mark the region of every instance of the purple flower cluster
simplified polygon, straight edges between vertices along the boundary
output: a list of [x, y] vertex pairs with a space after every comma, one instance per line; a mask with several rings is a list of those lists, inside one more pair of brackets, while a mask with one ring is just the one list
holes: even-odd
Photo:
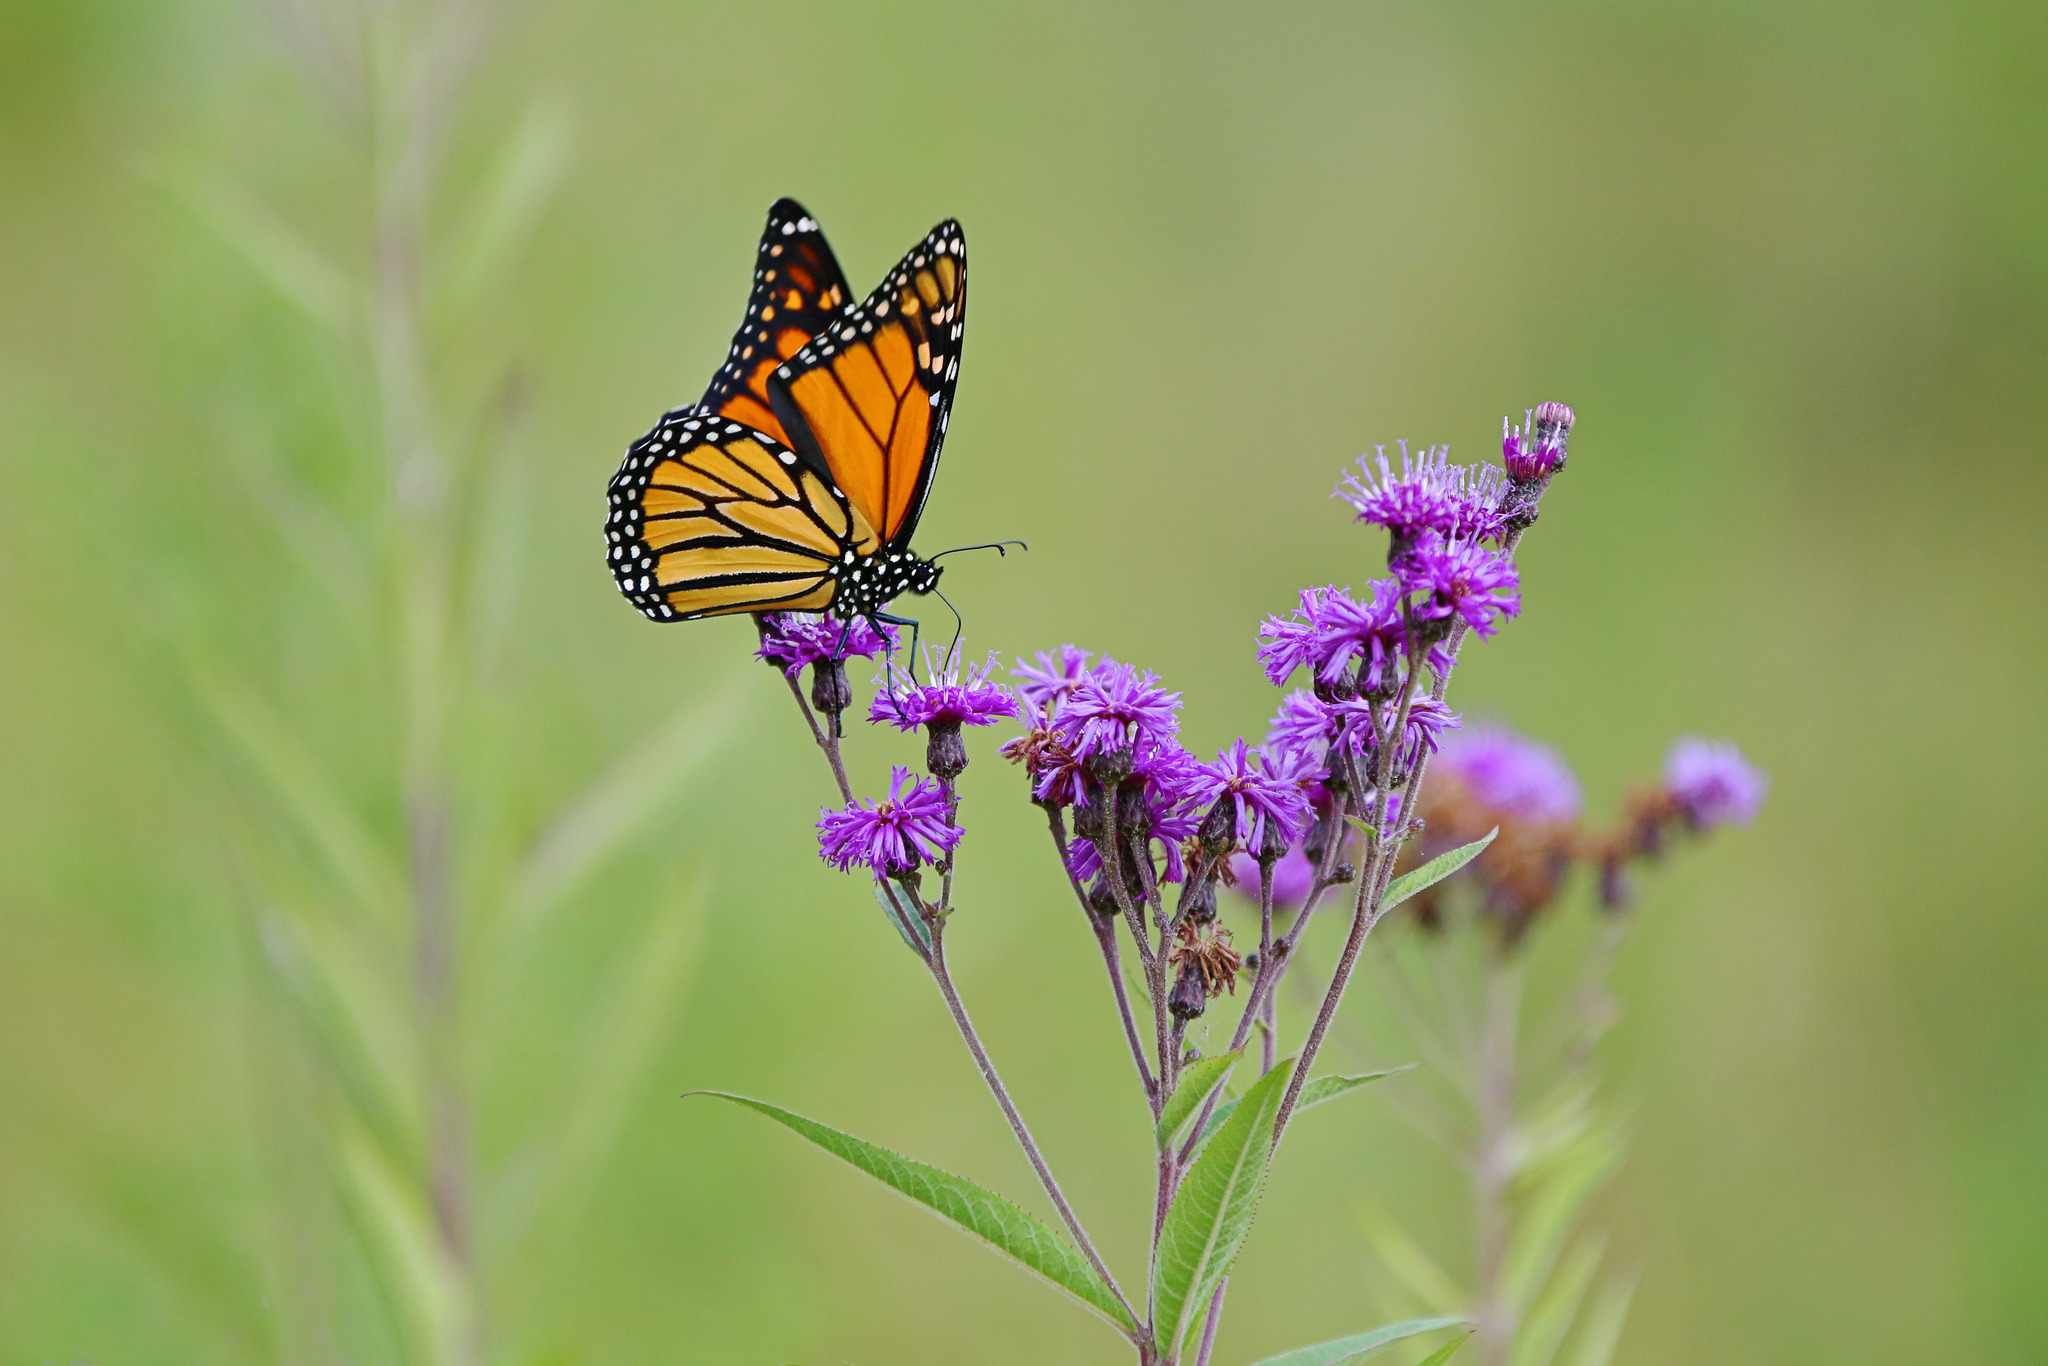
[[760, 618], [763, 635], [755, 657], [780, 667], [787, 676], [794, 677], [804, 666], [855, 657], [868, 658], [893, 651], [900, 644], [896, 630], [884, 624], [879, 630], [863, 617], [847, 623], [828, 615], [793, 612], [765, 613]]
[[1498, 811], [1526, 821], [1548, 823], [1570, 821], [1578, 816], [1581, 804], [1579, 784], [1559, 753], [1502, 726], [1478, 726], [1446, 738], [1439, 762], [1481, 802]]
[[1051, 727], [1076, 760], [1084, 764], [1100, 761], [1119, 762], [1114, 756], [1128, 756], [1133, 762], [1160, 748], [1177, 746], [1179, 695], [1159, 689], [1157, 674], [1106, 660], [1082, 676], [1051, 714]]
[[888, 663], [877, 683], [879, 690], [870, 706], [868, 720], [876, 724], [889, 724], [906, 733], [922, 727], [958, 729], [962, 725], [987, 726], [1000, 719], [1019, 716], [1019, 706], [1009, 687], [989, 681], [998, 666], [993, 651], [983, 665], [963, 667], [958, 646], [942, 657], [927, 644], [924, 650], [929, 683], [919, 684], [903, 667]]
[[1546, 402], [1525, 416], [1525, 423], [1519, 429], [1503, 418], [1503, 462], [1508, 478], [1516, 483], [1525, 483], [1546, 478], [1564, 466], [1566, 458], [1566, 438], [1575, 420], [1575, 413], [1565, 404]]
[[822, 858], [842, 872], [858, 865], [869, 867], [878, 881], [907, 872], [945, 857], [958, 843], [964, 831], [952, 823], [944, 795], [938, 785], [915, 777], [907, 767], [894, 767], [889, 795], [878, 804], [861, 800], [841, 810], [823, 809], [817, 824]]
[[[1018, 659], [1011, 673], [1018, 681], [1015, 686], [1016, 694], [1027, 706], [1049, 715], [1061, 701], [1072, 694], [1090, 673], [1090, 653], [1070, 644], [1064, 644], [1057, 651], [1036, 653], [1034, 665]], [[1105, 658], [1103, 665], [1113, 663]]]
[[1745, 759], [1735, 745], [1686, 736], [1673, 744], [1666, 761], [1665, 789], [1690, 826], [1700, 831], [1724, 825], [1746, 825], [1754, 818], [1770, 788], [1768, 778]]
[[1482, 638], [1493, 634], [1498, 617], [1519, 614], [1519, 575], [1511, 557], [1504, 552], [1488, 549], [1474, 541], [1425, 537], [1412, 544], [1393, 564], [1402, 592], [1417, 595], [1407, 608], [1416, 622], [1442, 622], [1455, 615]]
[[1303, 833], [1312, 812], [1297, 769], [1288, 762], [1275, 771], [1262, 750], [1249, 749], [1241, 737], [1220, 752], [1215, 763], [1197, 764], [1187, 794], [1197, 806], [1205, 808], [1228, 803], [1233, 838], [1241, 847], [1258, 854], [1270, 840], [1282, 851]]
[[1452, 539], [1492, 539], [1502, 533], [1502, 519], [1498, 507], [1505, 485], [1501, 470], [1490, 466], [1461, 466], [1450, 463], [1447, 447], [1438, 446], [1412, 458], [1404, 441], [1401, 445], [1401, 472], [1393, 471], [1382, 447], [1372, 457], [1360, 456], [1356, 473], [1345, 474], [1334, 495], [1354, 507], [1359, 521], [1385, 528], [1402, 542], [1425, 532]]

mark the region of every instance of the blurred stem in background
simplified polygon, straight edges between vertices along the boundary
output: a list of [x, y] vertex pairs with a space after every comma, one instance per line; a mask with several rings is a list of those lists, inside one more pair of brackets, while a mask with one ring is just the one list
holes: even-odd
[[[1386, 994], [1411, 1043], [1464, 1113], [1449, 1115], [1417, 1087], [1395, 1090], [1398, 1106], [1428, 1139], [1462, 1159], [1472, 1205], [1471, 1285], [1463, 1288], [1386, 1215], [1369, 1207], [1362, 1222], [1400, 1295], [1391, 1305], [1470, 1315], [1482, 1366], [1609, 1366], [1624, 1325], [1637, 1274], [1631, 1269], [1603, 1269], [1607, 1238], [1584, 1219], [1587, 1206], [1618, 1168], [1626, 1146], [1626, 1123], [1602, 1093], [1593, 1053], [1618, 1016], [1607, 986], [1609, 974], [1633, 924], [1633, 866], [1662, 856], [1674, 839], [1753, 819], [1768, 785], [1731, 747], [1687, 738], [1674, 744], [1661, 785], [1638, 787], [1612, 829], [1582, 826], [1578, 782], [1557, 753], [1500, 727], [1477, 727], [1452, 736], [1422, 795], [1423, 849], [1454, 847], [1474, 830], [1498, 828], [1498, 838], [1478, 859], [1413, 902], [1417, 944], [1398, 945], [1378, 959]], [[1575, 865], [1596, 873], [1602, 911], [1590, 933], [1532, 935], [1557, 907]], [[1527, 1000], [1533, 953], [1545, 968], [1563, 971], [1545, 1012], [1532, 1022]]]
[[[538, 101], [476, 177], [451, 174], [450, 146], [494, 18], [488, 6], [450, 3], [281, 5], [273, 17], [288, 35], [341, 135], [319, 187], [359, 184], [367, 201], [336, 216], [367, 225], [367, 239], [329, 252], [265, 205], [271, 192], [210, 174], [173, 178], [179, 191], [310, 329], [306, 385], [326, 391], [327, 429], [309, 434], [302, 414], [267, 414], [254, 500], [283, 512], [277, 530], [325, 595], [286, 575], [295, 614], [338, 603], [334, 620], [312, 622], [311, 669], [326, 702], [271, 702], [285, 642], [191, 647], [193, 685], [255, 787], [240, 851], [268, 975], [296, 1029], [253, 1028], [270, 1166], [282, 1187], [262, 1273], [269, 1283], [266, 1360], [387, 1358], [434, 1366], [469, 1366], [531, 1353], [519, 1340], [545, 1323], [544, 1227], [586, 1196], [671, 1019], [693, 955], [701, 895], [687, 880], [672, 885], [578, 1007], [591, 1022], [543, 1102], [519, 1106], [534, 1083], [531, 1051], [498, 1070], [551, 914], [615, 860], [732, 727], [738, 679], [685, 709], [546, 819], [520, 822], [502, 792], [505, 757], [543, 722], [504, 704], [498, 670], [519, 543], [516, 361], [475, 385], [476, 356], [494, 350], [477, 306], [532, 224], [567, 146], [564, 121]], [[345, 452], [342, 482], [379, 491], [369, 500], [326, 496], [290, 467], [293, 450], [313, 443]], [[484, 1136], [479, 1113], [511, 1109], [521, 1116]], [[338, 580], [340, 564], [362, 566], [354, 584]], [[346, 752], [351, 735], [389, 737]]]

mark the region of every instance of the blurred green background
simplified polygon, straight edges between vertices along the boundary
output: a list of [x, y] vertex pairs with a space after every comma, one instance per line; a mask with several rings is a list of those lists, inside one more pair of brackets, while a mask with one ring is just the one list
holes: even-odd
[[[1605, 1067], [1636, 1107], [1636, 1148], [1601, 1213], [1644, 1272], [1622, 1362], [2023, 1363], [2048, 1359], [2048, 911], [2039, 670], [2048, 659], [2041, 396], [2048, 391], [2048, 11], [2036, 4], [674, 5], [625, 0], [491, 12], [419, 212], [425, 329], [419, 363], [374, 324], [377, 216], [411, 172], [390, 116], [465, 54], [460, 32], [393, 6], [17, 0], [0, 10], [0, 1362], [424, 1361], [437, 1315], [475, 1313], [492, 1361], [1115, 1363], [1118, 1341], [960, 1236], [757, 1119], [677, 1095], [711, 1085], [769, 1098], [1029, 1199], [1032, 1184], [930, 988], [859, 887], [817, 864], [808, 826], [830, 783], [742, 620], [656, 629], [620, 602], [598, 554], [603, 486], [627, 441], [702, 388], [738, 317], [762, 211], [792, 193], [821, 217], [859, 290], [942, 215], [965, 222], [974, 257], [972, 339], [924, 549], [1017, 535], [1031, 553], [951, 562], [971, 648], [1021, 652], [1074, 640], [1153, 667], [1186, 693], [1189, 744], [1212, 748], [1271, 712], [1250, 633], [1304, 584], [1367, 579], [1376, 550], [1325, 496], [1357, 450], [1404, 437], [1487, 456], [1502, 416], [1554, 397], [1579, 409], [1571, 463], [1523, 551], [1527, 610], [1460, 670], [1452, 701], [1565, 748], [1602, 811], [1685, 730], [1735, 738], [1775, 779], [1763, 818], [1650, 878]], [[1150, 1148], [1095, 964], [1015, 777], [978, 748], [955, 966], [998, 1059], [1112, 1262], [1142, 1258]], [[1374, 1322], [1360, 1201], [1390, 1206], [1454, 1265], [1466, 1220], [1447, 1167], [1369, 1098], [1289, 1145], [1234, 1287], [1218, 1361], [1241, 1361]], [[476, 1223], [472, 1266], [390, 1283], [414, 1209], [388, 1184], [431, 1123], [349, 1089], [378, 1073], [458, 1078]], [[451, 1024], [421, 1015], [404, 928], [378, 924], [423, 791], [447, 813], [457, 943]], [[443, 449], [440, 510], [387, 447], [407, 415]], [[856, 784], [870, 791], [918, 742], [860, 735]], [[364, 104], [345, 74], [366, 50], [383, 93]]]

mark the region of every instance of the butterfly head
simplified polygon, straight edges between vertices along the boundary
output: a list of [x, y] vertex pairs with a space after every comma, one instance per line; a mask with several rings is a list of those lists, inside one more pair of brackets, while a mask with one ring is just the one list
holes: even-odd
[[905, 591], [921, 596], [934, 592], [943, 568], [931, 561], [913, 560], [907, 567], [904, 585]]

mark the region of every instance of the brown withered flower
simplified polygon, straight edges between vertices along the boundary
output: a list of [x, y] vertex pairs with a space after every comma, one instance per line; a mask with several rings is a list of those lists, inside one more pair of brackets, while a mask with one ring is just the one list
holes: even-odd
[[1198, 972], [1209, 997], [1213, 998], [1227, 990], [1233, 994], [1236, 976], [1241, 966], [1241, 957], [1232, 944], [1232, 934], [1228, 928], [1215, 923], [1197, 924], [1190, 920], [1182, 923], [1174, 945], [1169, 952], [1169, 963], [1179, 970]]

